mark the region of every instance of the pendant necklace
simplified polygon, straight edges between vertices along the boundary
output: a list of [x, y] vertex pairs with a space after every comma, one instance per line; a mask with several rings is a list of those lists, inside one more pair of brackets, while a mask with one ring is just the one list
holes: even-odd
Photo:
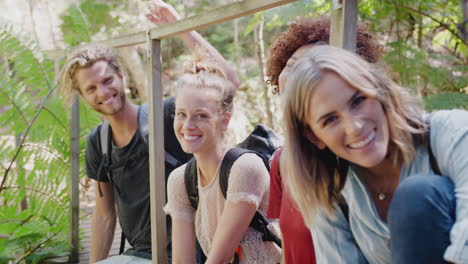
[[[378, 200], [383, 201], [387, 199], [387, 197], [391, 196], [392, 193], [390, 192], [383, 192], [370, 190], [372, 189], [368, 187], [368, 189], [370, 192], [372, 194], [377, 196]], [[363, 174], [366, 173], [365, 171]], [[387, 187], [386, 189], [388, 189]]]
[[386, 196], [387, 195], [383, 193], [379, 193], [378, 196], [379, 200], [381, 201], [385, 200]]

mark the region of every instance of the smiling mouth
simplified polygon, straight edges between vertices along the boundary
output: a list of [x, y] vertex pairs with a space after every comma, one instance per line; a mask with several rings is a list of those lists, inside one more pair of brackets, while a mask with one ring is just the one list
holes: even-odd
[[105, 104], [103, 105], [109, 104], [113, 101], [116, 96], [114, 95], [111, 96], [105, 100], [100, 103], [101, 104]]
[[189, 141], [193, 141], [198, 139], [201, 138], [201, 135], [189, 135], [183, 134], [183, 136], [184, 140]]
[[363, 140], [355, 143], [349, 144], [348, 146], [353, 149], [360, 149], [366, 146], [374, 139], [375, 139], [376, 135], [376, 131], [374, 130], [372, 130], [370, 134]]

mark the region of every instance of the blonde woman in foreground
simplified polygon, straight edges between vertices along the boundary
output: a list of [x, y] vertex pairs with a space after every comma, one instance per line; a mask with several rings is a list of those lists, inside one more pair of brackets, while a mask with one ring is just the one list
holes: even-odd
[[289, 75], [282, 93], [285, 128], [285, 145], [281, 159], [281, 174], [288, 175], [287, 186], [304, 217], [306, 224], [312, 232], [318, 263], [443, 263], [447, 261], [457, 263], [468, 263], [468, 112], [460, 110], [440, 111], [423, 115], [419, 100], [406, 89], [394, 83], [378, 69], [351, 52], [341, 49], [323, 45], [314, 47], [295, 64]]

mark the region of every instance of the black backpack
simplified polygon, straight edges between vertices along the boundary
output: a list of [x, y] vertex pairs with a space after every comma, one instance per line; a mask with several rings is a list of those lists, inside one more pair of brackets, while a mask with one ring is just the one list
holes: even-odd
[[[117, 164], [111, 164], [110, 148], [112, 131], [108, 121], [104, 119], [99, 134], [103, 166], [105, 170], [108, 179], [112, 184], [112, 178], [111, 171], [114, 169], [124, 165], [127, 161], [141, 158], [148, 155], [148, 152], [140, 152], [133, 155], [124, 160], [121, 161]], [[138, 130], [137, 132], [145, 144], [148, 144], [149, 129], [148, 114], [148, 104], [144, 104], [139, 107], [138, 114]], [[184, 164], [185, 162], [178, 159], [167, 151], [165, 153], [166, 182], [169, 174], [176, 168]], [[165, 105], [164, 110], [164, 121], [167, 122], [172, 120], [173, 112], [173, 97], [164, 102]], [[166, 132], [165, 133], [168, 138], [164, 140], [170, 143], [168, 144], [172, 146], [172, 142], [177, 141], [174, 136]], [[122, 233], [119, 255], [123, 253], [125, 245], [125, 235]], [[102, 197], [102, 192], [98, 180], [98, 187], [100, 196]]]
[[[219, 183], [224, 199], [227, 195], [229, 176], [231, 168], [235, 161], [242, 155], [246, 153], [254, 153], [261, 157], [267, 169], [270, 170], [269, 161], [276, 150], [283, 145], [283, 140], [270, 128], [262, 124], [258, 124], [254, 129], [252, 133], [242, 142], [238, 146], [231, 149], [226, 153], [221, 163]], [[198, 187], [197, 166], [195, 157], [186, 164], [184, 176], [186, 191], [190, 202], [193, 208], [197, 209], [199, 200]], [[267, 227], [268, 223], [264, 216], [257, 211], [254, 216], [249, 226], [261, 233], [263, 241], [270, 241], [281, 247], [281, 240], [272, 232]], [[239, 256], [235, 255], [235, 259]]]

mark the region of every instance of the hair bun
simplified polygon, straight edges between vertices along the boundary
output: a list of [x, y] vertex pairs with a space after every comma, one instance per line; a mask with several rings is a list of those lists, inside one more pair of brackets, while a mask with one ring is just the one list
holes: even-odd
[[184, 64], [184, 74], [194, 74], [207, 73], [216, 75], [222, 78], [227, 79], [226, 75], [217, 62], [205, 51], [199, 49], [195, 52], [196, 54], [192, 60], [190, 60]]

